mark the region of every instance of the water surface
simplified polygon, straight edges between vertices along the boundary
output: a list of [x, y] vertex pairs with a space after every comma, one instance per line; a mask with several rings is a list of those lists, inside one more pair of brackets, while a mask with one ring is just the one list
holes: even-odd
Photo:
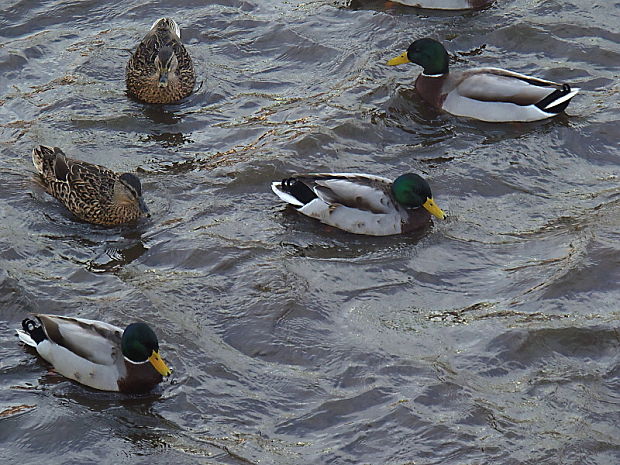
[[[619, 263], [620, 198], [618, 163], [620, 11], [614, 2], [500, 0], [484, 11], [454, 14], [407, 8], [387, 2], [287, 1], [5, 1], [0, 16], [0, 373], [0, 458], [3, 463], [300, 464], [620, 464]], [[93, 391], [61, 378], [17, 341], [13, 330], [30, 311], [98, 318], [121, 325], [140, 317], [159, 333], [162, 353], [175, 374], [150, 395], [133, 397]], [[380, 238], [359, 237], [333, 230], [284, 207], [270, 191], [269, 183], [294, 171], [360, 171], [391, 177], [410, 170], [424, 174], [448, 219], [417, 235]], [[453, 56], [453, 67], [499, 66], [583, 88], [562, 116], [538, 123], [497, 125], [462, 119], [428, 109], [412, 89], [417, 66], [386, 67], [384, 62], [424, 35], [442, 39]], [[139, 174], [153, 219], [135, 227], [107, 229], [80, 223], [36, 184], [29, 153], [36, 144], [58, 145], [70, 156]], [[128, 55], [156, 18], [174, 16], [195, 63], [202, 87], [181, 104], [162, 107], [141, 104], [126, 97], [123, 74]]]

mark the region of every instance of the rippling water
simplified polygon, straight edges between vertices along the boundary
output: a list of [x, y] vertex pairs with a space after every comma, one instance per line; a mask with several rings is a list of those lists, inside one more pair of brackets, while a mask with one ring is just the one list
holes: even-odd
[[[618, 177], [620, 4], [608, 1], [500, 0], [484, 11], [457, 14], [417, 10], [382, 1], [232, 1], [4, 1], [0, 17], [0, 297], [2, 312], [0, 338], [0, 458], [3, 463], [452, 464], [620, 464], [620, 334], [619, 330], [620, 192]], [[164, 356], [175, 374], [150, 395], [135, 397], [92, 391], [58, 376], [16, 340], [13, 330], [27, 313], [38, 311], [101, 319], [122, 325], [138, 316], [150, 322], [159, 334]], [[358, 171], [393, 177], [410, 170], [425, 174], [449, 219], [416, 236], [360, 237], [329, 229], [284, 207], [270, 191], [269, 181], [303, 170]], [[458, 118], [428, 109], [412, 89], [417, 66], [387, 67], [384, 62], [424, 35], [441, 39], [453, 55], [454, 67], [494, 65], [582, 87], [565, 115], [540, 123], [494, 125]], [[35, 144], [59, 145], [68, 155], [126, 171], [138, 170], [153, 218], [138, 227], [105, 229], [78, 222], [36, 184], [29, 153]], [[140, 104], [125, 97], [123, 72], [128, 55], [154, 20], [166, 14], [177, 19], [203, 85], [181, 105], [161, 107]]]

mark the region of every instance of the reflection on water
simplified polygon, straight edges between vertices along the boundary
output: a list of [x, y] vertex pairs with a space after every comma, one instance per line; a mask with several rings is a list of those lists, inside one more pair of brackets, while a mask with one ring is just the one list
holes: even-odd
[[107, 248], [98, 256], [91, 260], [88, 264], [88, 270], [95, 272], [114, 272], [120, 270], [126, 265], [138, 259], [148, 250], [141, 241], [140, 241], [124, 247], [124, 244], [115, 244], [114, 247]]
[[152, 141], [158, 143], [164, 147], [172, 147], [179, 146], [185, 144], [190, 144], [194, 142], [189, 136], [181, 133], [169, 133], [166, 132], [162, 133], [154, 133], [148, 135], [143, 138], [144, 142]]
[[143, 115], [150, 121], [156, 125], [174, 125], [180, 122], [183, 119], [172, 110], [168, 110], [167, 108], [172, 106], [154, 105], [141, 105]]

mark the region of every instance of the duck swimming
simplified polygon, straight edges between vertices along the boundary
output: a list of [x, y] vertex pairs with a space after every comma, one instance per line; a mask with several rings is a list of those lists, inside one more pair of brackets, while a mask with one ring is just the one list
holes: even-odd
[[345, 173], [319, 173], [317, 174], [297, 174], [271, 185], [273, 192], [284, 201], [294, 206], [302, 214], [317, 219], [323, 223], [352, 233], [379, 236], [404, 233], [424, 228], [430, 223], [430, 214], [444, 220], [445, 214], [434, 202], [430, 187], [425, 179], [414, 173], [403, 174], [394, 180], [374, 175]]
[[142, 198], [142, 189], [140, 181], [137, 176], [131, 173], [117, 173], [102, 166], [67, 157], [60, 148], [41, 145], [32, 150], [33, 163], [47, 192], [56, 198], [79, 219], [91, 223], [106, 226], [114, 226], [134, 221], [148, 215], [148, 210]]
[[152, 26], [150, 31], [146, 34], [129, 61], [126, 68], [126, 85], [129, 94], [137, 99], [147, 103], [160, 104], [168, 104], [177, 102], [191, 94], [195, 86], [196, 78], [193, 64], [190, 56], [180, 40], [180, 29], [177, 23], [171, 18], [159, 18]]
[[131, 323], [125, 329], [100, 321], [44, 314], [35, 314], [36, 321], [27, 317], [22, 323], [22, 329], [17, 330], [20, 340], [26, 344], [35, 348], [41, 357], [51, 364], [58, 373], [77, 382], [98, 390], [134, 393], [142, 393], [150, 390], [162, 381], [162, 376], [168, 376], [171, 372], [159, 355], [159, 346], [157, 336], [146, 323]]
[[434, 39], [425, 38], [414, 41], [403, 54], [386, 62], [390, 66], [413, 62], [423, 67], [423, 71], [415, 80], [415, 88], [423, 100], [435, 107], [457, 116], [463, 116], [489, 122], [521, 122], [536, 121], [555, 116], [564, 111], [579, 89], [572, 89], [569, 85], [545, 80], [498, 68], [475, 68], [462, 71], [450, 72], [448, 67], [449, 57], [443, 45]]

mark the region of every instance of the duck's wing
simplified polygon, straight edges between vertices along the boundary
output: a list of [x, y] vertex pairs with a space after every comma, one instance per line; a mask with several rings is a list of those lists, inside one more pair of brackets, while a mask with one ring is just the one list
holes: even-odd
[[299, 174], [279, 182], [273, 182], [272, 190], [283, 200], [297, 207], [299, 212], [327, 224], [352, 233], [379, 236], [402, 233], [402, 222], [406, 220], [406, 212], [396, 204], [391, 193], [391, 180], [383, 177], [361, 174], [339, 173], [321, 173], [317, 174]]
[[61, 152], [56, 155], [53, 166], [53, 170], [56, 181], [67, 183], [73, 191], [79, 192], [82, 197], [93, 198], [101, 198], [102, 195], [111, 198], [114, 184], [118, 176], [112, 171], [102, 166], [96, 165], [86, 162], [69, 158]]
[[115, 365], [122, 356], [120, 345], [123, 331], [121, 328], [100, 321], [43, 314], [36, 315], [41, 323], [48, 338], [52, 342], [65, 348], [74, 354], [92, 363], [104, 365]]
[[155, 68], [154, 62], [159, 50], [169, 42], [174, 36], [169, 30], [156, 28], [151, 30], [146, 34], [138, 45], [135, 51], [129, 61], [127, 70], [138, 70], [146, 75], [154, 72]]
[[296, 175], [295, 179], [305, 184], [324, 202], [331, 205], [342, 205], [354, 209], [377, 214], [394, 212], [395, 208], [394, 200], [391, 194], [391, 180], [383, 177], [363, 174], [339, 173], [331, 173], [327, 174], [318, 174]]
[[456, 115], [473, 117], [486, 121], [534, 121], [552, 116], [564, 110], [573, 96], [577, 93], [579, 89], [572, 89], [567, 85], [532, 77], [498, 68], [478, 68], [451, 76], [450, 90], [447, 94], [442, 107], [447, 111]]
[[562, 88], [562, 84], [531, 77], [499, 68], [481, 68], [462, 73], [462, 78], [456, 87], [460, 95], [472, 99], [493, 102], [506, 102], [521, 105], [535, 104], [554, 91]]

